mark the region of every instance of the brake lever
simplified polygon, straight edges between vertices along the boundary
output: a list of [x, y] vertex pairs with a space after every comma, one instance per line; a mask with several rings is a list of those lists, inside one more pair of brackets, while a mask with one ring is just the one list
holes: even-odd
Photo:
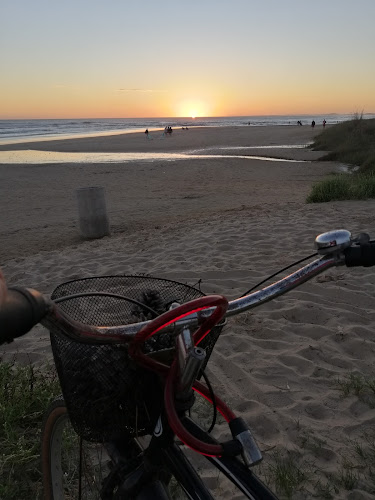
[[365, 244], [370, 243], [370, 238], [369, 234], [365, 233], [360, 233], [357, 237], [352, 240], [353, 243], [357, 245], [361, 245]]

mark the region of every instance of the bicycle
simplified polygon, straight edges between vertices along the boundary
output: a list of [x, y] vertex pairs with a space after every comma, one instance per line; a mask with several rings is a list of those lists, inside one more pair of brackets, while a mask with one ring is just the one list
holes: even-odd
[[[63, 395], [55, 400], [46, 413], [42, 434], [42, 466], [45, 497], [53, 500], [61, 498], [143, 499], [147, 498], [170, 499], [170, 487], [173, 477], [189, 499], [213, 499], [212, 495], [183, 451], [186, 446], [202, 455], [227, 477], [248, 499], [273, 499], [277, 498], [249, 468], [262, 461], [262, 455], [247, 424], [235, 415], [213, 391], [204, 373], [204, 368], [227, 318], [257, 306], [291, 290], [331, 267], [340, 265], [369, 267], [375, 265], [375, 243], [364, 232], [354, 239], [346, 229], [320, 234], [315, 241], [318, 258], [278, 281], [256, 291], [250, 290], [243, 296], [230, 302], [221, 295], [204, 296], [199, 290], [184, 284], [152, 277], [97, 277], [71, 281], [57, 286], [50, 300], [35, 290], [11, 287], [0, 310], [0, 342], [8, 342], [26, 333], [39, 322], [49, 329], [54, 357]], [[194, 403], [194, 392], [200, 393], [220, 412], [229, 425], [233, 439], [220, 444], [187, 415]], [[101, 324], [104, 317], [107, 326], [91, 326]], [[199, 381], [202, 375], [207, 385]], [[78, 441], [77, 455], [74, 440]]]

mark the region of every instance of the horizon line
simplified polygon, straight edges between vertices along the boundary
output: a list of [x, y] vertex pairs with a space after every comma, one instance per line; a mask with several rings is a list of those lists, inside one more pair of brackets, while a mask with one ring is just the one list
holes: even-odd
[[326, 116], [349, 115], [357, 116], [375, 115], [375, 112], [334, 112], [324, 113], [320, 112], [316, 113], [294, 113], [272, 114], [239, 115], [224, 115], [198, 116], [194, 117], [188, 116], [157, 116], [149, 117], [151, 116], [131, 117], [88, 117], [86, 116], [77, 118], [71, 117], [67, 118], [55, 117], [47, 117], [31, 118], [27, 117], [19, 118], [0, 118], [1, 121], [12, 120], [26, 120], [30, 121], [35, 120], [149, 120], [166, 119], [170, 120], [177, 119], [187, 119], [191, 121], [198, 121], [201, 119], [238, 118], [270, 117], [284, 117], [291, 116], [295, 117], [302, 116]]

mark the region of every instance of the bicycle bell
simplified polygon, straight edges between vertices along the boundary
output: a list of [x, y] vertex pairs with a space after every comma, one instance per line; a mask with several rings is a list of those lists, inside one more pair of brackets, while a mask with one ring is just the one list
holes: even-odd
[[338, 252], [343, 250], [351, 245], [351, 233], [348, 231], [343, 229], [331, 231], [318, 235], [315, 240], [315, 245], [319, 254], [326, 254]]

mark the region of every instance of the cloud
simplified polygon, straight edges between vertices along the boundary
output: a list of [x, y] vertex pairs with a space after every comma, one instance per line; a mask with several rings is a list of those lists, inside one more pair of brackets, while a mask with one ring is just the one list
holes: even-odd
[[163, 90], [143, 89], [131, 88], [121, 88], [116, 90], [118, 91], [116, 92], [134, 92], [147, 93], [166, 92]]

